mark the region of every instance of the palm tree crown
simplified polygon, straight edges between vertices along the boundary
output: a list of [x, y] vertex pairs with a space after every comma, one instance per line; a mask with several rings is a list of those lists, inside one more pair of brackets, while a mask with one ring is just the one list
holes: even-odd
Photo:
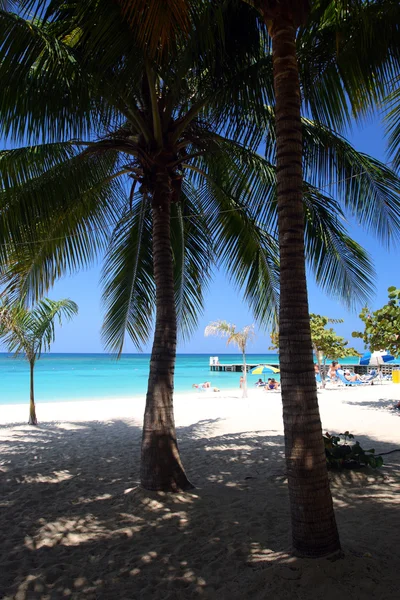
[[78, 311], [78, 306], [72, 300], [66, 299], [54, 301], [47, 298], [38, 302], [33, 309], [29, 310], [23, 303], [13, 304], [5, 299], [0, 306], [0, 335], [9, 350], [17, 355], [23, 353], [30, 364], [31, 380], [30, 415], [29, 423], [37, 425], [34, 397], [33, 373], [36, 360], [40, 358], [42, 352], [50, 350], [51, 345], [55, 338], [55, 325], [57, 321], [61, 326], [63, 318], [70, 320]]
[[213, 335], [227, 338], [227, 345], [233, 344], [237, 346], [241, 352], [243, 357], [243, 397], [247, 397], [247, 375], [246, 356], [245, 358], [247, 344], [255, 338], [254, 325], [246, 325], [243, 329], [238, 331], [235, 325], [222, 320], [218, 320], [209, 324], [205, 329], [205, 336]]

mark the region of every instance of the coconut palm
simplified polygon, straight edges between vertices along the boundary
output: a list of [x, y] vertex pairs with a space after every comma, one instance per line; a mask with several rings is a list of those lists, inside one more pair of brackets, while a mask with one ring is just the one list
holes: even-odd
[[243, 373], [243, 398], [247, 398], [247, 377], [246, 350], [247, 344], [253, 340], [255, 335], [254, 329], [254, 325], [248, 325], [238, 332], [235, 325], [222, 320], [218, 320], [209, 324], [205, 329], [205, 336], [211, 336], [211, 335], [223, 337], [227, 337], [227, 345], [233, 344], [237, 346], [242, 353], [243, 365], [242, 369]]
[[52, 343], [55, 339], [55, 324], [56, 320], [61, 326], [63, 317], [69, 320], [79, 311], [76, 303], [68, 299], [54, 301], [47, 298], [38, 302], [35, 307], [29, 310], [22, 303], [12, 304], [5, 300], [0, 304], [0, 335], [10, 352], [16, 355], [23, 354], [30, 364], [30, 397], [29, 424], [37, 425], [34, 388], [34, 368], [43, 351], [49, 351]]
[[[340, 543], [335, 520], [326, 467], [314, 374], [305, 267], [303, 185], [303, 130], [301, 114], [302, 94], [301, 82], [297, 48], [307, 41], [307, 32], [299, 43], [298, 29], [306, 23], [311, 13], [320, 27], [329, 14], [349, 16], [350, 7], [345, 5], [333, 7], [333, 2], [311, 2], [307, 0], [255, 0], [248, 2], [259, 11], [271, 35], [275, 100], [274, 104], [275, 122], [277, 179], [277, 199], [280, 269], [279, 342], [286, 460], [288, 473], [293, 545], [296, 551], [304, 555], [319, 556], [340, 550]], [[348, 69], [354, 76], [349, 95], [350, 103], [362, 110], [376, 98], [377, 83], [371, 85], [371, 80], [377, 73], [371, 74], [371, 64], [365, 69], [367, 61], [360, 57], [364, 49], [359, 45], [356, 53], [346, 62], [354, 64]], [[328, 117], [327, 123], [343, 122], [348, 115], [347, 101], [330, 79], [330, 100], [308, 94], [309, 108]], [[316, 29], [311, 19], [308, 36], [315, 48]], [[329, 62], [321, 79], [333, 72]], [[321, 70], [321, 44], [316, 62]], [[353, 2], [359, 13], [365, 3]], [[388, 56], [387, 47], [384, 51], [383, 63]], [[337, 23], [330, 30], [338, 33]], [[349, 82], [351, 78], [344, 74], [343, 80]], [[312, 475], [310, 475], [310, 459], [312, 463]], [[315, 86], [315, 76], [310, 85]], [[303, 70], [307, 73], [307, 66], [303, 65]]]
[[[41, 295], [60, 275], [90, 262], [101, 252], [107, 252], [103, 274], [106, 314], [103, 332], [107, 347], [121, 352], [126, 330], [138, 347], [149, 337], [155, 303], [155, 329], [143, 432], [141, 479], [144, 488], [176, 490], [190, 487], [179, 457], [172, 404], [177, 325], [190, 334], [203, 301], [202, 292], [209, 280], [213, 257], [218, 259], [245, 294], [257, 317], [267, 321], [278, 302], [278, 260], [276, 235], [275, 172], [271, 164], [241, 144], [230, 139], [228, 116], [236, 129], [241, 117], [226, 101], [232, 90], [246, 100], [247, 106], [271, 102], [271, 73], [264, 55], [265, 42], [262, 36], [241, 56], [236, 43], [230, 44], [236, 57], [228, 70], [222, 59], [213, 66], [213, 53], [203, 49], [202, 21], [184, 43], [160, 62], [144, 60], [140, 45], [117, 5], [98, 0], [85, 3], [54, 2], [20, 2], [45, 8], [33, 22], [8, 13], [1, 13], [1, 123], [3, 134], [30, 146], [3, 152], [0, 161], [2, 176], [0, 251], [3, 274], [9, 276], [7, 265], [11, 264], [13, 276], [9, 290]], [[335, 291], [345, 282], [345, 298], [368, 295], [370, 268], [366, 255], [346, 234], [341, 223], [342, 212], [338, 203], [311, 184], [304, 184], [307, 257], [321, 284]], [[343, 153], [343, 144], [326, 128], [323, 144], [333, 144], [334, 152], [323, 163], [321, 136], [310, 135], [310, 158], [322, 173], [332, 173], [337, 155], [342, 155], [338, 173], [358, 172], [359, 178], [341, 186], [344, 198], [354, 197], [354, 207], [373, 218], [380, 205], [360, 174], [387, 191], [382, 219], [395, 231], [396, 204], [392, 191], [392, 174], [373, 161], [354, 152]], [[270, 122], [270, 113], [258, 107], [259, 121], [264, 132]], [[29, 103], [24, 92], [29, 88]]]
[[[60, 274], [91, 262], [99, 252], [107, 251], [103, 274], [106, 315], [103, 330], [106, 347], [121, 352], [126, 330], [138, 347], [148, 338], [155, 303], [155, 328], [142, 439], [141, 482], [148, 489], [176, 490], [190, 487], [179, 456], [173, 414], [173, 380], [178, 322], [187, 333], [195, 326], [197, 313], [202, 306], [202, 290], [209, 280], [212, 257], [217, 255], [244, 289], [256, 312], [268, 315], [277, 303], [277, 264], [273, 230], [258, 223], [273, 223], [274, 172], [268, 162], [221, 134], [225, 124], [206, 108], [210, 98], [224, 93], [229, 80], [221, 77], [218, 86], [207, 69], [192, 67], [198, 39], [189, 40], [171, 63], [160, 67], [145, 60], [132, 40], [132, 33], [116, 5], [108, 6], [104, 29], [93, 24], [102, 22], [95, 11], [106, 3], [91, 2], [92, 12], [82, 14], [70, 3], [52, 2], [46, 19], [30, 21], [6, 12], [0, 18], [2, 33], [2, 131], [20, 142], [42, 139], [42, 143], [1, 153], [2, 188], [1, 253], [3, 273], [11, 263], [15, 291], [36, 297], [44, 292]], [[335, 204], [328, 200], [325, 208], [314, 188], [309, 186], [310, 221], [315, 208], [321, 217], [320, 243], [332, 254], [344, 242], [351, 252], [343, 257], [342, 267], [366, 283], [358, 263], [367, 261], [360, 248], [348, 241], [341, 226], [335, 223]], [[310, 253], [317, 267], [325, 261], [314, 251], [310, 241]], [[30, 88], [29, 103], [24, 102], [24, 89]], [[325, 239], [323, 221], [333, 235]]]
[[[259, 12], [271, 36], [275, 97], [274, 101], [277, 168], [277, 194], [280, 268], [280, 350], [282, 365], [282, 395], [284, 407], [285, 439], [291, 509], [293, 544], [297, 552], [311, 556], [322, 555], [338, 550], [340, 546], [329, 489], [313, 370], [311, 335], [309, 323], [305, 265], [301, 101], [303, 92], [306, 105], [313, 115], [323, 119], [327, 125], [345, 125], [351, 114], [361, 114], [381, 97], [388, 76], [393, 68], [392, 58], [398, 58], [398, 17], [398, 3], [390, 2], [333, 1], [287, 0], [244, 0]], [[378, 233], [382, 233], [380, 216], [369, 221]], [[122, 0], [133, 10], [137, 5], [136, 0]], [[312, 477], [309, 472], [310, 456], [313, 464]], [[298, 29], [308, 20], [308, 27]], [[157, 31], [152, 29], [157, 45]], [[303, 59], [299, 69], [298, 58]], [[321, 493], [315, 495], [316, 487]]]

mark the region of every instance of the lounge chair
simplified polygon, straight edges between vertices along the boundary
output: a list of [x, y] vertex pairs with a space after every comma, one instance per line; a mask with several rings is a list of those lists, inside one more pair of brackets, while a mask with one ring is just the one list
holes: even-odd
[[369, 383], [371, 382], [379, 376], [379, 373], [374, 369], [373, 368], [365, 377], [364, 375], [362, 381], [365, 382]]
[[320, 373], [315, 373], [315, 377], [317, 385], [317, 388], [321, 388], [322, 386], [322, 379]]
[[345, 385], [346, 386], [369, 385], [370, 381], [354, 380], [356, 381], [349, 381], [345, 378], [343, 369], [337, 369], [336, 371], [336, 375], [339, 381]]
[[325, 375], [324, 381], [320, 373], [315, 373], [315, 375], [317, 386], [318, 388], [323, 387], [323, 383], [325, 383], [325, 385], [329, 383], [331, 383], [331, 377], [330, 379], [329, 375]]

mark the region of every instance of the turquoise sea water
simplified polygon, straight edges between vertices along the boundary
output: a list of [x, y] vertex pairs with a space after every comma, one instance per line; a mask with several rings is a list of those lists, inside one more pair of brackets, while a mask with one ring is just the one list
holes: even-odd
[[[35, 394], [37, 402], [47, 402], [114, 397], [133, 397], [146, 394], [150, 356], [146, 354], [125, 354], [118, 360], [112, 356], [104, 354], [48, 354], [42, 356], [35, 366]], [[212, 385], [224, 389], [239, 387], [240, 373], [225, 373], [209, 372], [209, 354], [182, 354], [177, 357], [175, 376], [175, 391], [180, 392], [192, 391], [192, 384], [210, 381]], [[29, 364], [22, 358], [15, 358], [6, 354], [0, 354], [0, 404], [26, 403], [29, 398]], [[278, 363], [278, 355], [274, 354], [255, 355], [249, 354], [246, 361], [251, 364], [265, 363], [273, 365]], [[220, 363], [241, 363], [241, 355], [235, 354], [218, 355]], [[359, 359], [344, 359], [341, 363], [346, 364], [357, 363]], [[250, 386], [259, 378], [250, 374], [249, 379]]]

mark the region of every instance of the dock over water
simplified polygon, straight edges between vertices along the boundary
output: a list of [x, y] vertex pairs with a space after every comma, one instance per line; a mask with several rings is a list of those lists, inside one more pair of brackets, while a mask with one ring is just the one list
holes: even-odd
[[[243, 372], [243, 364], [241, 363], [225, 364], [221, 364], [210, 364], [210, 371], [217, 372]], [[249, 371], [259, 365], [259, 363], [254, 364], [252, 363], [246, 363], [247, 371]]]
[[[375, 367], [360, 365], [357, 363], [352, 364], [344, 364], [343, 368], [351, 370], [358, 374], [363, 375], [368, 373], [373, 369], [377, 369], [384, 375], [391, 375], [393, 370], [399, 368], [399, 365], [395, 363], [386, 363], [379, 367]], [[215, 372], [231, 372], [242, 373], [243, 369], [243, 363], [220, 363], [218, 356], [210, 356], [210, 371]], [[250, 363], [246, 363], [247, 371], [248, 372], [252, 369], [260, 365], [261, 364], [252, 362]], [[324, 366], [322, 364], [321, 369], [327, 373], [329, 369], [330, 363], [329, 363]], [[273, 366], [279, 369], [279, 364], [275, 364], [267, 363]]]

